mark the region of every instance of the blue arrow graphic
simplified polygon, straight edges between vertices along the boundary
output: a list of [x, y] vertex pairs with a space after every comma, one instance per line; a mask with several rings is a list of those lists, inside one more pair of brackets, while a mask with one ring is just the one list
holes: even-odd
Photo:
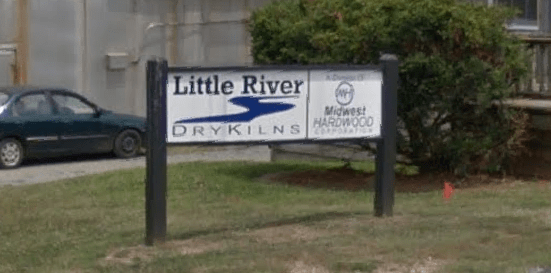
[[299, 96], [291, 96], [283, 97], [285, 96], [273, 97], [258, 97], [245, 96], [241, 97], [236, 97], [229, 100], [230, 103], [249, 109], [246, 111], [241, 113], [197, 118], [185, 119], [174, 122], [177, 123], [196, 123], [219, 122], [225, 123], [238, 122], [249, 122], [258, 117], [261, 116], [289, 110], [296, 106], [293, 104], [278, 102], [261, 102], [264, 100], [288, 98], [296, 98]]

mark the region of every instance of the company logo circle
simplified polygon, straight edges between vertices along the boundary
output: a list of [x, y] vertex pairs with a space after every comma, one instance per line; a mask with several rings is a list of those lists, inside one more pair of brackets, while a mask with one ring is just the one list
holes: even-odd
[[344, 81], [340, 83], [335, 92], [337, 102], [341, 105], [344, 106], [349, 104], [352, 102], [354, 95], [354, 91], [355, 93], [353, 86], [349, 83], [345, 81]]

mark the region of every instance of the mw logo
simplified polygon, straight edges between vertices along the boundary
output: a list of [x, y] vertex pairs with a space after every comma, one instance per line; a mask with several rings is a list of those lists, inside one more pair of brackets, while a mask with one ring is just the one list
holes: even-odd
[[345, 81], [344, 81], [340, 83], [335, 92], [337, 102], [341, 105], [344, 106], [349, 104], [352, 102], [354, 95], [354, 90], [353, 86], [349, 83]]

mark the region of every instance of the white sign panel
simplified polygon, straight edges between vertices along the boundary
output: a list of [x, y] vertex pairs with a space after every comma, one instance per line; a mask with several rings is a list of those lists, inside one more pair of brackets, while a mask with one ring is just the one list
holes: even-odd
[[168, 73], [167, 100], [168, 143], [203, 142], [232, 142], [297, 140], [306, 139], [307, 120], [305, 114], [307, 110], [307, 87], [308, 71], [296, 71], [267, 70], [263, 71], [211, 71]]
[[167, 143], [236, 142], [263, 142], [365, 138], [380, 136], [382, 76], [378, 70], [321, 70], [243, 69], [233, 70], [211, 69], [200, 69], [169, 73], [167, 89]]
[[339, 70], [333, 71], [310, 71], [310, 82], [308, 116], [308, 139], [338, 139], [372, 137], [380, 136], [382, 113], [381, 103], [382, 99], [382, 73], [377, 71], [354, 70], [348, 71]]

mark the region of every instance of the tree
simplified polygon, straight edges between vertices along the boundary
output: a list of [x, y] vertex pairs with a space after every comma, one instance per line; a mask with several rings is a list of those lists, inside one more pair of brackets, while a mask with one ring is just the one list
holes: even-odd
[[501, 106], [503, 101], [513, 96], [515, 87], [528, 73], [528, 52], [524, 43], [506, 31], [504, 26], [508, 20], [514, 17], [516, 11], [500, 6], [489, 6], [450, 0], [290, 0], [274, 2], [253, 12], [250, 23], [254, 61], [258, 64], [333, 64], [337, 63], [358, 64], [377, 63], [381, 53], [390, 52], [399, 56], [401, 81], [399, 89], [398, 114], [400, 121], [398, 152], [422, 170], [450, 170], [466, 173], [480, 170], [495, 171], [502, 170], [523, 147], [522, 142], [526, 136], [526, 115]]

